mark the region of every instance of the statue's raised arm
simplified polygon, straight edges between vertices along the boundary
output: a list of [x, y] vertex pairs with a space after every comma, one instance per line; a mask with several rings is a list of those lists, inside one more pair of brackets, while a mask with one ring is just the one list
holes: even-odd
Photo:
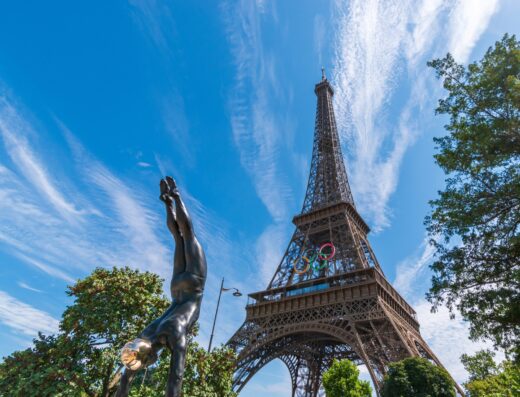
[[171, 351], [171, 361], [166, 393], [166, 397], [180, 397], [184, 371], [187, 340], [186, 335], [198, 319], [207, 272], [207, 265], [204, 252], [194, 233], [193, 224], [173, 178], [167, 177], [160, 182], [160, 199], [165, 203], [167, 225], [175, 241], [175, 251], [173, 263], [173, 274], [170, 286], [172, 303], [163, 315], [154, 321], [133, 341], [126, 344], [121, 353], [123, 363], [126, 368], [121, 380], [116, 397], [128, 397], [131, 382], [137, 371], [150, 365], [156, 361], [161, 349], [165, 347]]

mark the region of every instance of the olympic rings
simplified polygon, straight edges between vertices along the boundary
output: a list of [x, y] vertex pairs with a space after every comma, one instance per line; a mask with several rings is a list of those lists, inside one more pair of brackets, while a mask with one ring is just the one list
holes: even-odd
[[[304, 253], [300, 258], [296, 258], [293, 262], [293, 267], [295, 273], [300, 275], [305, 273], [312, 267], [313, 271], [318, 271], [323, 269], [327, 266], [327, 262], [331, 260], [335, 256], [336, 250], [334, 245], [330, 241], [320, 246], [319, 250], [306, 249]], [[297, 265], [300, 259], [304, 261], [306, 264], [302, 270], [298, 269]], [[323, 249], [328, 247], [332, 250], [328, 254], [323, 252]], [[321, 260], [321, 265], [315, 260], [319, 257]], [[309, 251], [311, 251], [311, 255], [308, 255]]]

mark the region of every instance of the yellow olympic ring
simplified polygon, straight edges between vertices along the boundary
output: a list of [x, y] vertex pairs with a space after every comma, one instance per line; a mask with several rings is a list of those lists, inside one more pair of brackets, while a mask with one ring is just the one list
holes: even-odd
[[[295, 272], [300, 275], [306, 273], [309, 269], [311, 265], [311, 263], [313, 263], [316, 258], [316, 255], [315, 255], [310, 259], [306, 256], [302, 256], [301, 259], [305, 262], [307, 263], [304, 269], [299, 271], [296, 265], [299, 260], [298, 258], [293, 261], [293, 267]], [[306, 254], [311, 249], [309, 249], [304, 253]]]

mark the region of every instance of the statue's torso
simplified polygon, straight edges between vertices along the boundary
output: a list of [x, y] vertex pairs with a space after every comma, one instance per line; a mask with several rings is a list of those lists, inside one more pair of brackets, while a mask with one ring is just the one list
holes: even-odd
[[171, 282], [171, 290], [172, 298], [177, 302], [182, 302], [188, 299], [191, 299], [203, 293], [205, 281], [205, 277], [189, 272], [185, 272], [175, 275]]

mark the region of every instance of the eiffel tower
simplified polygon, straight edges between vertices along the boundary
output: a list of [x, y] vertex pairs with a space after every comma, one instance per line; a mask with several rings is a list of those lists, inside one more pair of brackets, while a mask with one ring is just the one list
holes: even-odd
[[[332, 365], [333, 359], [348, 359], [359, 365], [364, 364], [370, 373], [378, 395], [389, 363], [413, 356], [425, 357], [440, 366], [440, 362], [421, 336], [415, 311], [387, 280], [367, 239], [369, 228], [357, 211], [349, 184], [341, 149], [332, 102], [334, 91], [322, 71], [322, 79], [315, 87], [317, 105], [310, 175], [301, 213], [292, 219], [296, 228], [288, 247], [273, 277], [266, 290], [249, 294], [250, 302], [246, 308], [246, 320], [227, 344], [238, 353], [237, 369], [234, 379], [234, 390], [239, 392], [260, 369], [274, 359], [279, 359], [286, 364], [291, 377], [293, 397], [316, 397], [325, 395], [321, 386], [322, 373]], [[457, 384], [457, 390], [463, 396], [463, 392]]]

